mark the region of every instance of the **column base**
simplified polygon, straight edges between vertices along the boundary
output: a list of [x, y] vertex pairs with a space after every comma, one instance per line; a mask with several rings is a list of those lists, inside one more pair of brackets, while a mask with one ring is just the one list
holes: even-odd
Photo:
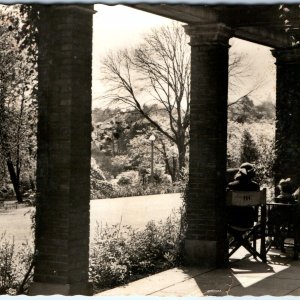
[[185, 240], [184, 253], [184, 264], [189, 265], [205, 267], [227, 267], [228, 263], [227, 255], [225, 254], [220, 257], [221, 253], [217, 248], [218, 243], [216, 241], [198, 240]]
[[45, 296], [52, 295], [57, 295], [69, 296], [78, 295], [91, 296], [93, 295], [93, 291], [92, 284], [90, 283], [85, 283], [63, 284], [45, 283], [37, 282], [33, 282], [30, 286], [28, 295], [30, 296], [45, 295]]

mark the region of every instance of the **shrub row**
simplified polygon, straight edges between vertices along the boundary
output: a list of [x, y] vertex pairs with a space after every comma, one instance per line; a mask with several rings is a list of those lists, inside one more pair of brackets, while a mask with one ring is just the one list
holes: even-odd
[[[181, 243], [183, 240], [183, 226], [181, 226], [181, 221], [182, 211], [174, 212], [163, 222], [161, 221], [156, 223], [151, 221], [146, 225], [144, 229], [133, 229], [132, 227], [119, 224], [111, 226], [97, 227], [95, 237], [91, 244], [90, 251], [90, 262], [89, 275], [95, 291], [96, 292], [117, 286], [172, 267], [180, 263], [181, 256]], [[14, 241], [8, 241], [3, 234], [0, 238], [0, 294], [4, 294], [15, 295], [19, 293], [25, 293], [32, 279], [31, 276], [28, 277], [24, 286], [20, 289], [25, 276], [31, 264], [33, 257], [33, 247], [27, 243], [17, 248]]]
[[114, 185], [105, 181], [98, 181], [96, 189], [91, 188], [91, 199], [103, 199], [108, 198], [129, 197], [147, 195], [163, 194], [174, 193], [179, 193], [183, 191], [183, 186], [179, 184], [149, 184], [145, 186], [141, 185], [132, 186], [132, 185], [125, 186], [119, 185]]
[[121, 224], [112, 226], [98, 227], [95, 239], [92, 244], [90, 255], [90, 278], [96, 292], [117, 286], [139, 278], [165, 270], [179, 264], [181, 259], [181, 243], [183, 239], [183, 231], [180, 225], [180, 213], [174, 213], [164, 222], [161, 221], [157, 223], [150, 221], [143, 230], [136, 230], [129, 226], [121, 225]]

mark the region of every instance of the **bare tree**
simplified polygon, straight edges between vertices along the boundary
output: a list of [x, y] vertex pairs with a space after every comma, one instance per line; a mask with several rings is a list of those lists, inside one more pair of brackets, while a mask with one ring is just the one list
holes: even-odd
[[[142, 116], [150, 122], [154, 128], [175, 144], [178, 150], [179, 171], [185, 167], [185, 156], [188, 143], [189, 114], [190, 106], [190, 51], [188, 43], [188, 39], [181, 25], [174, 23], [172, 25], [153, 30], [144, 38], [144, 42], [134, 50], [124, 50], [114, 54], [110, 54], [104, 59], [103, 66], [104, 78], [110, 86], [110, 88], [105, 96], [111, 100], [123, 103], [139, 111]], [[167, 126], [161, 122], [156, 115], [157, 109], [161, 110], [166, 113], [168, 120]], [[159, 106], [153, 106], [153, 109], [144, 109], [147, 102], [155, 103]]]
[[264, 86], [265, 82], [265, 78], [261, 78], [261, 76], [254, 76], [253, 65], [248, 56], [242, 53], [231, 51], [229, 53], [229, 62], [228, 73], [229, 81], [228, 92], [229, 100], [228, 107], [232, 106], [242, 101], [247, 97], [249, 97], [262, 87]]
[[[143, 42], [134, 49], [126, 49], [108, 54], [103, 61], [102, 67], [103, 79], [109, 88], [103, 98], [124, 104], [138, 111], [143, 117], [149, 121], [152, 126], [162, 134], [176, 146], [178, 151], [178, 165], [180, 173], [184, 170], [187, 147], [189, 140], [190, 87], [190, 49], [188, 37], [180, 23], [175, 22], [169, 26], [165, 26], [158, 29], [154, 29], [144, 37]], [[229, 67], [229, 77], [235, 78], [231, 82], [230, 89], [237, 89], [243, 78], [249, 74], [244, 71], [248, 69], [248, 64], [241, 64], [243, 58], [237, 55], [233, 55], [230, 60]], [[159, 119], [155, 113], [157, 109], [164, 111], [169, 123], [167, 125]], [[144, 109], [147, 102], [159, 104], [148, 110]], [[245, 94], [248, 96], [259, 87], [255, 86]], [[236, 100], [231, 105], [240, 101], [245, 95]]]

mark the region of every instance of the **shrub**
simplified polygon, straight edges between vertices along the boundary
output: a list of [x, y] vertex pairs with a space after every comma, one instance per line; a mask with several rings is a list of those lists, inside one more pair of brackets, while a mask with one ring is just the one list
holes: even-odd
[[112, 177], [116, 178], [116, 176], [122, 172], [131, 168], [131, 158], [127, 155], [116, 155], [115, 157], [111, 158], [111, 164], [109, 172], [114, 176]]
[[116, 186], [114, 191], [111, 195], [112, 198], [125, 197], [139, 196], [148, 195], [162, 194], [177, 193], [182, 191], [183, 190], [181, 185], [175, 184], [158, 184], [152, 183], [145, 186], [140, 185], [134, 186], [124, 186], [118, 185]]
[[92, 182], [94, 180], [99, 180], [103, 181], [106, 180], [104, 173], [102, 171], [97, 164], [95, 160], [95, 159], [92, 158], [91, 161], [91, 174], [90, 174]]
[[[6, 294], [15, 295], [18, 291], [29, 268], [33, 258], [33, 250], [31, 246], [27, 243], [23, 244], [16, 250], [14, 241], [11, 242], [6, 239], [5, 234], [2, 234], [0, 238], [0, 294]], [[23, 291], [26, 290], [31, 279], [31, 277], [29, 277], [23, 288]]]
[[150, 221], [143, 230], [136, 230], [129, 226], [123, 226], [120, 224], [112, 226], [106, 226], [103, 228], [98, 226], [96, 236], [92, 244], [90, 254], [90, 278], [93, 284], [95, 290], [101, 290], [113, 287], [141, 277], [155, 273], [172, 267], [179, 263], [180, 251], [180, 247], [183, 235], [180, 225], [180, 214], [174, 212], [165, 222], [161, 221], [157, 223]]
[[115, 190], [113, 184], [103, 180], [93, 180], [95, 181], [91, 181], [91, 193], [90, 198], [93, 199], [114, 198]]
[[106, 181], [104, 174], [97, 164], [95, 159], [92, 158], [91, 161], [90, 185], [90, 187], [91, 199], [104, 198], [109, 198], [110, 196], [113, 192], [113, 185]]
[[117, 183], [120, 185], [136, 185], [138, 183], [139, 179], [139, 173], [136, 171], [131, 170], [131, 171], [122, 172], [122, 173], [117, 176]]

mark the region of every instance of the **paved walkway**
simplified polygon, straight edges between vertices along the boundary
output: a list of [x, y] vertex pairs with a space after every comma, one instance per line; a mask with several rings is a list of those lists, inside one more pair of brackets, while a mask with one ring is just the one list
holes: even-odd
[[182, 268], [176, 268], [136, 281], [124, 286], [105, 291], [94, 296], [149, 296], [224, 296], [228, 295], [237, 296], [244, 296], [248, 295], [255, 296], [263, 296], [267, 295], [274, 296], [282, 296], [287, 295], [300, 296], [300, 260], [296, 261], [292, 260], [292, 253], [288, 252], [284, 255], [277, 250], [271, 250], [268, 255], [268, 261], [266, 265], [251, 258], [243, 251], [239, 251], [230, 263], [230, 268], [226, 269]]

